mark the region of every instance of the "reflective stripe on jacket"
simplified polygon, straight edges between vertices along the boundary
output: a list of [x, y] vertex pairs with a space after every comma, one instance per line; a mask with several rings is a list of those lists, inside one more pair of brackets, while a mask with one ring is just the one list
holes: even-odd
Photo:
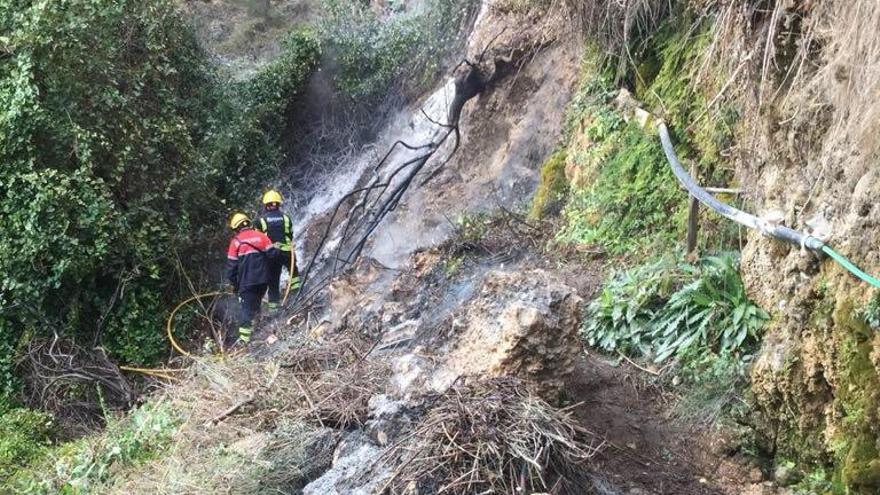
[[282, 255], [273, 245], [272, 241], [266, 234], [251, 228], [247, 228], [236, 234], [231, 240], [227, 251], [226, 278], [238, 289], [269, 283], [269, 262], [278, 258]]
[[292, 220], [289, 216], [276, 209], [277, 210], [266, 210], [264, 214], [256, 221], [257, 228], [268, 235], [271, 240], [283, 251], [289, 252], [293, 246]]

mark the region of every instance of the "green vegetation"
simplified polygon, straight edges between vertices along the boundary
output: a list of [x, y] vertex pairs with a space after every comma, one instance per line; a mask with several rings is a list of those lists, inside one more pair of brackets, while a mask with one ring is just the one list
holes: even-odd
[[581, 86], [567, 112], [565, 128], [567, 142], [564, 151], [572, 165], [570, 194], [563, 212], [564, 225], [556, 239], [566, 243], [598, 244], [612, 254], [644, 252], [651, 248], [671, 248], [683, 234], [686, 198], [668, 168], [658, 140], [649, 129], [643, 129], [635, 121], [627, 123], [621, 110], [613, 106], [612, 98], [616, 94], [611, 78], [598, 60], [596, 54], [590, 54], [585, 61]]
[[692, 157], [699, 166], [698, 170], [706, 182], [713, 182], [732, 179], [732, 168], [724, 166], [722, 152], [732, 144], [733, 128], [738, 116], [731, 107], [707, 109], [708, 101], [705, 95], [715, 89], [719, 75], [702, 72], [704, 56], [713, 36], [711, 18], [705, 17], [697, 23], [688, 15], [680, 15], [664, 23], [641, 57], [644, 61], [631, 77], [635, 79], [636, 98], [647, 105], [649, 110], [663, 118], [676, 136], [680, 155]]
[[311, 31], [296, 31], [289, 35], [283, 43], [283, 52], [274, 60], [265, 66], [250, 79], [227, 85], [221, 84], [214, 90], [212, 124], [212, 131], [206, 136], [205, 151], [209, 163], [220, 165], [214, 172], [218, 194], [233, 204], [247, 204], [253, 201], [252, 195], [254, 191], [272, 182], [279, 172], [278, 168], [283, 158], [280, 140], [287, 130], [292, 106], [301, 88], [317, 65], [319, 57], [319, 49], [317, 37]]
[[418, 9], [383, 20], [370, 8], [369, 3], [355, 0], [325, 0], [325, 13], [319, 24], [319, 35], [328, 53], [332, 54], [338, 66], [335, 70], [336, 82], [341, 90], [355, 100], [372, 101], [379, 99], [395, 88], [416, 93], [435, 81], [444, 65], [444, 60], [457, 52], [459, 35], [463, 24], [472, 13], [476, 2], [455, 0], [430, 0]]
[[843, 427], [834, 442], [837, 467], [835, 478], [838, 484], [854, 493], [876, 493], [880, 488], [880, 453], [876, 445], [879, 398], [880, 380], [872, 360], [874, 334], [864, 320], [860, 318], [850, 302], [838, 299], [832, 316], [836, 325], [848, 331], [840, 343], [839, 354], [841, 358], [839, 377], [841, 384], [835, 398], [835, 408], [842, 413]]
[[585, 150], [578, 150], [572, 153], [577, 166], [585, 168], [595, 178], [583, 187], [574, 187], [563, 215], [567, 223], [557, 238], [564, 242], [598, 244], [614, 255], [646, 250], [650, 247], [672, 247], [683, 235], [686, 196], [679, 188], [665, 162], [659, 142], [635, 124], [626, 124], [612, 112], [597, 113], [587, 130], [588, 134], [595, 132], [602, 144]]
[[[570, 174], [571, 190], [563, 215], [564, 225], [558, 236], [559, 242], [597, 244], [613, 255], [638, 254], [658, 249], [668, 251], [682, 240], [685, 228], [686, 196], [669, 170], [657, 136], [650, 124], [644, 127], [629, 115], [632, 110], [616, 104], [617, 87], [612, 76], [613, 69], [594, 49], [585, 58], [581, 85], [568, 110], [565, 126], [566, 135], [562, 150], [574, 167]], [[705, 86], [713, 87], [714, 78], [697, 72], [711, 36], [707, 20], [694, 26], [689, 16], [683, 15], [666, 22], [650, 41], [633, 48], [636, 60], [624, 77], [635, 89], [635, 98], [650, 112], [665, 119], [676, 136], [679, 155], [695, 160], [700, 181], [710, 185], [730, 185], [733, 170], [725, 164], [721, 153], [731, 145], [736, 113], [723, 106], [706, 113]], [[738, 229], [726, 222], [705, 221], [701, 227], [714, 250], [730, 249], [737, 238]]]
[[455, 238], [457, 243], [464, 245], [478, 245], [486, 236], [489, 231], [492, 221], [491, 215], [487, 212], [465, 212], [456, 218], [454, 226], [456, 233]]
[[820, 493], [818, 494], [832, 493], [833, 486], [825, 469], [821, 467], [816, 467], [809, 473], [799, 483], [794, 486], [795, 493], [814, 494]]
[[542, 166], [540, 183], [532, 201], [530, 217], [534, 219], [539, 219], [551, 212], [558, 210], [568, 191], [569, 185], [565, 175], [566, 155], [564, 151], [559, 151], [550, 156]]
[[109, 422], [106, 430], [100, 436], [82, 439], [53, 448], [44, 448], [38, 451], [39, 459], [28, 466], [14, 473], [7, 483], [17, 493], [29, 495], [58, 494], [82, 495], [100, 492], [101, 483], [109, 480], [113, 472], [127, 466], [135, 465], [154, 458], [167, 448], [180, 422], [167, 403], [155, 401], [131, 412], [122, 419]]
[[680, 358], [709, 351], [723, 355], [740, 353], [749, 349], [757, 342], [761, 328], [769, 316], [748, 299], [739, 275], [736, 258], [730, 254], [704, 258], [694, 265], [673, 262], [667, 259], [639, 266], [613, 275], [598, 297], [588, 306], [582, 333], [590, 344], [604, 350], [649, 356], [659, 363], [673, 356]]
[[285, 111], [318, 60], [317, 44], [310, 35], [300, 34], [291, 37], [281, 58], [250, 80], [228, 87], [214, 75], [191, 32], [169, 0], [74, 0], [67, 2], [31, 2], [0, 0], [0, 177], [0, 212], [5, 220], [0, 240], [0, 396], [9, 397], [19, 387], [10, 364], [29, 340], [56, 333], [69, 339], [101, 345], [119, 360], [142, 364], [160, 358], [165, 348], [160, 329], [168, 304], [180, 296], [179, 267], [197, 273], [213, 264], [227, 205], [240, 204], [273, 175], [279, 154], [277, 140], [284, 129]]
[[[696, 348], [681, 356], [675, 375], [683, 393], [673, 409], [678, 418], [687, 420], [689, 424], [713, 425], [719, 422], [725, 427], [740, 430], [736, 420], [741, 415], [748, 414], [748, 408], [741, 398], [749, 383], [748, 368], [752, 361], [751, 349], [744, 349], [739, 352], [729, 352], [717, 353], [704, 348]], [[749, 432], [741, 432], [742, 440], [748, 442]]]
[[874, 295], [865, 306], [858, 311], [858, 317], [864, 321], [869, 327], [875, 330], [880, 330], [880, 293]]
[[[809, 324], [812, 333], [827, 339], [828, 348], [823, 350], [834, 360], [835, 393], [828, 403], [834, 419], [834, 428], [822, 427], [830, 417], [825, 417], [823, 422], [804, 424], [804, 417], [798, 409], [805, 397], [797, 396], [774, 397], [770, 407], [780, 407], [785, 411], [773, 417], [778, 423], [774, 425], [778, 438], [779, 455], [796, 462], [805, 471], [813, 471], [800, 485], [825, 487], [815, 493], [856, 494], [874, 494], [880, 487], [880, 453], [876, 446], [880, 380], [873, 362], [874, 346], [874, 332], [869, 323], [873, 300], [860, 309], [852, 303], [854, 293], [861, 295], [861, 287], [852, 293], [842, 290], [833, 283], [834, 278], [820, 277], [814, 284], [815, 299]], [[793, 353], [784, 369], [780, 371], [780, 379], [800, 380], [804, 372], [799, 353]], [[833, 435], [825, 436], [827, 431], [833, 431]]]
[[26, 465], [40, 454], [41, 450], [50, 444], [50, 435], [53, 424], [51, 416], [37, 411], [21, 408], [0, 412], [0, 479], [8, 479], [16, 469]]

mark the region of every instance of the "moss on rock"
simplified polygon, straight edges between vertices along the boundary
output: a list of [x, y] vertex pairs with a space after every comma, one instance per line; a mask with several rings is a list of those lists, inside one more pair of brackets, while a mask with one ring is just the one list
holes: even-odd
[[536, 192], [534, 196], [530, 213], [530, 217], [537, 219], [543, 218], [546, 214], [551, 214], [559, 211], [569, 188], [569, 184], [566, 175], [566, 164], [567, 154], [563, 149], [551, 155], [544, 163], [541, 168], [541, 178]]
[[806, 306], [797, 310], [807, 317], [799, 329], [791, 314], [781, 317], [769, 332], [760, 357], [752, 373], [753, 391], [766, 422], [761, 428], [773, 442], [771, 452], [796, 459], [800, 463], [833, 466], [834, 493], [863, 495], [880, 493], [880, 425], [880, 376], [875, 361], [879, 341], [856, 309], [865, 291], [836, 266], [829, 266], [827, 272], [818, 278], [803, 301]]
[[875, 435], [867, 431], [854, 438], [849, 450], [840, 465], [839, 475], [838, 490], [844, 493], [873, 494], [880, 492], [880, 453], [877, 448]]

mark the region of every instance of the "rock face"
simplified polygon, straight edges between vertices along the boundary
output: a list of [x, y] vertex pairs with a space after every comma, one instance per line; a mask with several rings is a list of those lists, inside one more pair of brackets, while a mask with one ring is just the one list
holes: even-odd
[[[764, 333], [763, 348], [752, 371], [753, 390], [758, 410], [764, 417], [763, 429], [768, 438], [777, 438], [779, 452], [785, 456], [835, 464], [841, 482], [855, 493], [880, 493], [880, 449], [876, 448], [880, 433], [880, 363], [872, 357], [880, 354], [880, 341], [876, 336], [877, 330], [866, 323], [865, 315], [877, 293], [828, 258], [821, 259], [809, 252], [751, 233], [742, 258], [743, 277], [751, 297], [774, 316]], [[802, 135], [820, 130], [810, 120], [799, 121], [800, 129], [778, 130], [758, 143], [762, 148], [746, 144], [750, 156], [737, 166], [738, 181], [753, 190], [754, 212], [774, 212], [785, 224], [826, 239], [829, 244], [871, 274], [880, 272], [880, 216], [880, 170], [857, 145], [843, 152], [828, 153], [829, 147], [806, 148]], [[823, 143], [821, 134], [809, 140]]]
[[[808, 88], [772, 102], [754, 97], [751, 88], [765, 83], [767, 76], [746, 77], [735, 101], [728, 101], [741, 117], [742, 127], [736, 134], [736, 151], [731, 155], [738, 185], [746, 191], [750, 211], [819, 237], [871, 274], [880, 273], [880, 180], [878, 126], [880, 82], [872, 68], [855, 60], [879, 60], [877, 50], [868, 54], [855, 47], [876, 45], [880, 2], [859, 2], [863, 9], [854, 9], [852, 1], [830, 0], [780, 7], [781, 19], [797, 11], [800, 22], [826, 26], [811, 42], [822, 49], [778, 67], [781, 75], [804, 63], [816, 65], [800, 82], [785, 81], [788, 88]], [[750, 297], [774, 316], [764, 333], [762, 349], [751, 373], [756, 409], [768, 446], [782, 457], [834, 465], [834, 479], [849, 493], [880, 494], [880, 349], [879, 326], [866, 318], [877, 306], [877, 291], [849, 274], [832, 261], [752, 232], [742, 254], [742, 272]], [[743, 30], [743, 47], [764, 35]], [[840, 77], [826, 77], [840, 70]]]
[[460, 332], [445, 360], [435, 372], [431, 384], [435, 390], [445, 390], [458, 378], [477, 377], [483, 378], [507, 375], [523, 375], [548, 388], [559, 388], [566, 376], [572, 371], [578, 350], [577, 335], [581, 301], [574, 290], [549, 273], [541, 270], [505, 272], [496, 271], [488, 273], [478, 294], [461, 309], [460, 314], [449, 321], [455, 333]]

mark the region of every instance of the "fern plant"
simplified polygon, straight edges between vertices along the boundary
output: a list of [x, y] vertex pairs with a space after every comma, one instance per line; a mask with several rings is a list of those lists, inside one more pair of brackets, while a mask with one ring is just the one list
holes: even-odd
[[738, 259], [733, 253], [703, 258], [696, 264], [675, 263], [667, 259], [647, 264], [614, 275], [597, 299], [589, 305], [582, 332], [589, 344], [604, 350], [651, 356], [657, 362], [703, 349], [718, 353], [736, 353], [757, 342], [761, 328], [770, 316], [748, 298], [738, 272]]

